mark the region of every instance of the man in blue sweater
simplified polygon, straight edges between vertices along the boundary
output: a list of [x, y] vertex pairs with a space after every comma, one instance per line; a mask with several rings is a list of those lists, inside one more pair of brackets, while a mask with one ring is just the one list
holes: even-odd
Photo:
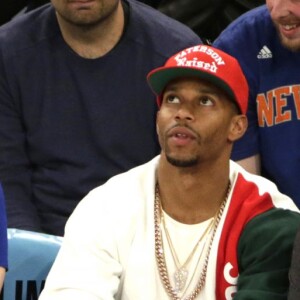
[[0, 32], [0, 174], [7, 203], [8, 226], [58, 235], [62, 235], [66, 220], [80, 199], [92, 188], [105, 182], [108, 178], [147, 161], [159, 152], [154, 121], [156, 109], [152, 94], [145, 80], [147, 72], [163, 63], [168, 57], [179, 50], [201, 42], [198, 36], [187, 27], [136, 0], [53, 0], [51, 3], [15, 19], [1, 27]]
[[300, 2], [291, 0], [266, 0], [266, 6], [262, 6], [247, 13], [231, 24], [214, 43], [215, 47], [219, 48], [237, 58], [241, 65], [247, 78], [250, 87], [248, 116], [249, 126], [245, 136], [234, 145], [233, 158], [250, 171], [262, 174], [276, 183], [281, 192], [289, 195], [300, 208], [300, 190], [299, 186], [300, 176], [300, 87], [299, 73], [300, 63]]

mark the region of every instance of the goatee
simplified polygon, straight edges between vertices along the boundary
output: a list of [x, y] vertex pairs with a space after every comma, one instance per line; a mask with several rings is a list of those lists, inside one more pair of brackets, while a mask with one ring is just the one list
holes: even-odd
[[185, 159], [179, 159], [173, 158], [167, 155], [166, 154], [167, 161], [172, 165], [178, 167], [191, 167], [195, 166], [198, 162], [198, 160], [197, 158]]

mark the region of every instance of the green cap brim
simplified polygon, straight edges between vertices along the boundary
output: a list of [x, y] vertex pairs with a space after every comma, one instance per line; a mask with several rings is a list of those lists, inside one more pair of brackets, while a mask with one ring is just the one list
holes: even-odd
[[204, 70], [200, 71], [199, 69], [194, 69], [190, 67], [186, 68], [176, 66], [178, 67], [171, 67], [167, 68], [163, 67], [155, 70], [149, 74], [148, 79], [149, 84], [158, 97], [159, 97], [166, 87], [172, 80], [184, 77], [194, 77], [206, 80], [211, 83], [218, 87], [222, 90], [235, 102], [237, 102], [235, 96], [230, 87], [227, 83], [218, 77], [213, 75], [210, 73], [204, 71]]

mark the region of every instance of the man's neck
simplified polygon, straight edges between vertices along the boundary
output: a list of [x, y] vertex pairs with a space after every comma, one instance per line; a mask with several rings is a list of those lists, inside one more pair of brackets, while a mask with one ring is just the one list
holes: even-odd
[[125, 22], [124, 11], [121, 2], [115, 14], [98, 24], [93, 25], [89, 26], [85, 26], [75, 25], [68, 22], [62, 18], [57, 14], [57, 18], [62, 35], [66, 43], [80, 56], [85, 58], [92, 59], [98, 58], [103, 56], [113, 49], [117, 44], [121, 38], [124, 30]]
[[226, 197], [229, 183], [229, 162], [223, 166], [219, 165], [215, 167], [211, 166], [208, 168], [203, 167], [187, 168], [180, 168], [172, 166], [163, 158], [161, 158], [157, 172], [157, 177], [159, 188], [159, 194], [162, 207], [166, 213], [176, 220], [186, 224], [194, 224], [202, 222], [216, 215], [221, 204]]

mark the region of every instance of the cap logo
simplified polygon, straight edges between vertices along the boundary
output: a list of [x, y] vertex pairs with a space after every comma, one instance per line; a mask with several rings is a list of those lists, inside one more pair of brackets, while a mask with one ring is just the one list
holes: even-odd
[[160, 107], [161, 104], [162, 96], [167, 85], [173, 80], [186, 77], [195, 77], [209, 82], [225, 92], [230, 99], [236, 102], [240, 109], [241, 113], [245, 114], [247, 110], [249, 89], [247, 80], [239, 63], [236, 58], [218, 49], [208, 45], [200, 44], [182, 50], [169, 58], [162, 67], [159, 67], [153, 70], [148, 74], [147, 79], [150, 86], [157, 96], [157, 102]]
[[[217, 65], [225, 65], [225, 63], [221, 56], [212, 49], [205, 46], [195, 46], [186, 49], [182, 51], [174, 57], [177, 63], [177, 66], [195, 67], [211, 71], [212, 73], [216, 73], [218, 69]], [[214, 61], [211, 63], [206, 62], [198, 60], [199, 59], [195, 56], [192, 60], [188, 60], [187, 55], [196, 52], [201, 52], [206, 54], [211, 57]]]

